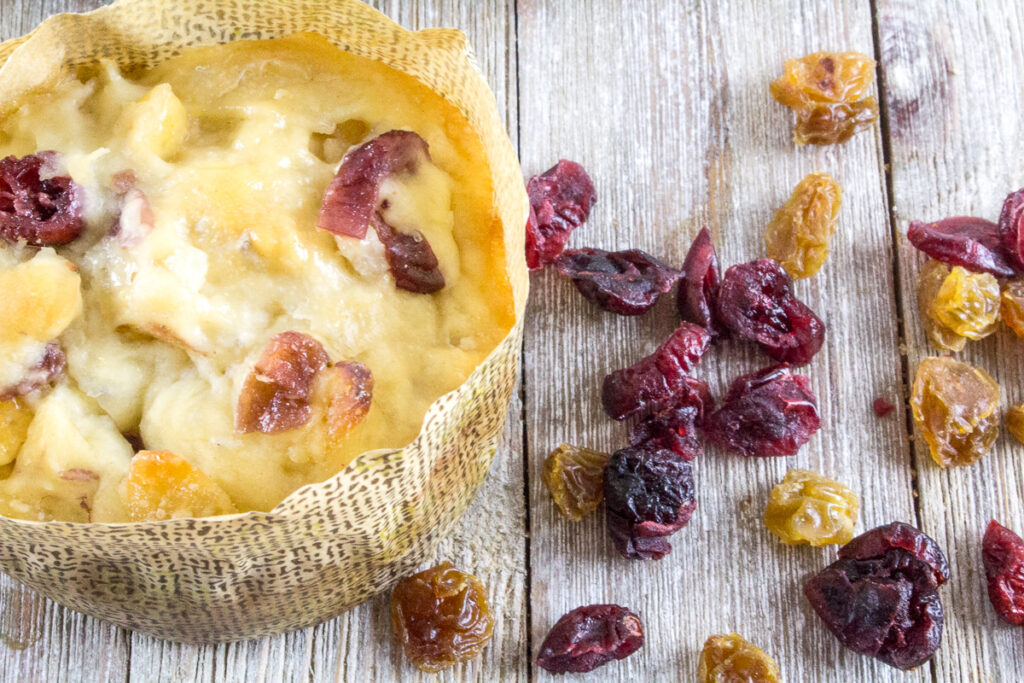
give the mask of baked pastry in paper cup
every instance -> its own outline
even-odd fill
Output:
[[[52,16],[28,36],[0,44],[0,339],[0,570],[62,605],[159,638],[200,642],[230,641],[312,626],[367,599],[418,567],[466,508],[490,467],[515,384],[528,284],[523,245],[528,202],[515,154],[463,33],[455,30],[407,31],[357,0],[123,0],[88,14]]]

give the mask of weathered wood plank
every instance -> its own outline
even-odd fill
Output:
[[[1024,73],[1024,5],[1014,0],[921,3],[910,0],[878,0],[877,12],[890,134],[894,223],[899,235],[898,260],[911,382],[921,357],[940,353],[928,345],[915,302],[917,274],[925,259],[905,240],[907,225],[913,219],[933,220],[952,215],[978,215],[995,221],[1006,193],[1024,187],[1024,103],[1019,74]],[[936,659],[937,680],[1019,680],[1024,673],[1024,652],[1021,631],[998,621],[987,599],[980,549],[985,526],[991,518],[1024,533],[1024,450],[1004,432],[992,454],[974,466],[945,471],[934,464],[922,439],[915,446],[922,524],[948,551],[954,576],[944,595],[947,617],[942,656]],[[1024,401],[1022,341],[1005,328],[983,342],[972,342],[956,357],[984,368],[1002,384],[1004,405]]]
[[[636,655],[602,669],[602,680],[692,680],[703,641],[711,634],[737,630],[776,657],[787,681],[930,681],[929,667],[905,675],[842,649],[812,613],[801,595],[801,580],[834,559],[835,549],[788,548],[766,532],[761,519],[768,492],[789,467],[807,467],[850,484],[862,496],[861,530],[896,519],[915,521],[903,409],[881,421],[870,410],[874,396],[900,396],[900,365],[892,266],[893,253],[886,210],[880,133],[876,130],[837,148],[795,148],[790,139],[792,115],[770,99],[767,83],[781,72],[783,60],[821,49],[874,51],[868,2],[762,2],[570,3],[547,0],[519,0],[521,156],[527,174],[542,171],[561,156],[581,161],[591,172],[600,198],[589,223],[572,237],[572,245],[616,249],[636,247],[680,265],[691,238],[703,224],[713,229],[724,265],[764,256],[763,231],[773,212],[805,174],[818,169],[832,172],[847,191],[832,256],[819,276],[797,283],[797,293],[824,317],[830,330],[826,346],[807,369],[820,401],[824,429],[797,456],[784,460],[747,460],[712,450],[696,462],[699,508],[689,526],[673,537],[674,553],[658,563],[633,563],[615,556],[599,516],[574,524],[560,517],[538,475],[547,450],[565,440],[607,450],[624,446],[627,430],[604,417],[598,398],[602,376],[649,353],[678,322],[669,301],[637,320],[600,313],[551,271],[534,276],[524,375],[531,501],[532,645],[534,657],[547,630],[562,613],[581,604],[610,601],[637,608],[647,623],[647,645]],[[711,352],[694,374],[710,381],[717,397],[732,378],[770,363],[752,349],[729,343]],[[556,680],[540,670],[537,681]]]

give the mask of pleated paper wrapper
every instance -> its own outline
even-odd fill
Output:
[[[528,282],[523,253],[527,201],[520,168],[493,99],[462,32],[446,28],[408,32],[380,13],[354,0],[122,0],[89,14],[52,16],[28,36],[0,44],[0,109],[30,89],[47,85],[66,67],[108,58],[126,67],[154,65],[190,46],[279,37],[302,31],[318,32],[342,49],[381,62],[417,78],[461,110],[482,142],[494,181],[494,206],[504,225],[507,270],[514,294],[516,321],[510,333],[459,388],[439,398],[427,411],[420,434],[406,449],[365,453],[329,480],[299,489],[271,511],[215,518],[129,524],[91,524],[23,522],[0,517],[0,571],[69,608],[157,637],[190,642],[225,642],[307,627],[332,617],[386,589],[427,559],[470,503],[491,465],[516,379]]]

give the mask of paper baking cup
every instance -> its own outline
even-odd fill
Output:
[[[19,521],[0,517],[0,570],[68,608],[157,637],[190,642],[224,642],[299,629],[326,620],[386,589],[429,557],[469,504],[490,467],[516,380],[528,283],[524,257],[524,229],[528,208],[520,167],[497,112],[495,100],[478,69],[464,33],[449,29],[408,32],[374,9],[352,0],[122,0],[89,14],[52,16],[28,36],[0,44],[0,103],[13,103],[29,89],[49,84],[64,67],[109,58],[124,66],[154,66],[189,46],[279,37],[302,31],[319,32],[343,50],[379,61],[417,78],[459,108],[481,140],[494,181],[494,207],[503,222],[507,273],[513,289],[516,319],[511,331],[459,388],[439,398],[428,408],[420,434],[405,449],[367,452],[331,479],[296,490],[273,510],[216,518],[128,524],[86,524]]]

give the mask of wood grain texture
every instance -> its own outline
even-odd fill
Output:
[[[977,215],[996,221],[1005,195],[1024,186],[1024,93],[1019,76],[1024,72],[1024,5],[1014,0],[920,3],[909,0],[879,0],[877,13],[891,145],[891,167],[894,223],[898,234],[899,288],[906,317],[908,360],[911,382],[921,357],[942,353],[929,348],[915,304],[917,272],[925,260],[904,237],[912,219],[935,220],[951,215]],[[923,439],[915,439],[922,526],[948,551],[953,579],[943,595],[947,616],[942,656],[935,660],[938,681],[1024,680],[1023,632],[998,620],[988,601],[981,558],[981,538],[991,517],[1019,532],[1024,532],[1024,449],[1004,431],[992,454],[974,466],[945,470],[934,464]],[[1024,342],[1003,326],[998,333],[981,342],[970,342],[957,358],[986,369],[1001,385],[1004,407],[1024,401]]]

